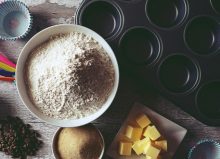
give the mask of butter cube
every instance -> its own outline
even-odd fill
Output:
[[[144,128],[148,126],[151,122],[149,118],[144,114],[140,114],[142,115],[139,115],[136,119],[137,124],[142,128]]]
[[[132,143],[126,142],[120,142],[119,149],[119,154],[121,155],[130,156],[131,154],[132,147]]]
[[[143,154],[147,156],[147,154],[146,154],[148,149],[151,145],[151,142],[149,142],[145,147],[143,153]]]
[[[162,149],[162,150],[167,151],[167,140],[162,140],[160,141],[155,141],[155,145]]]
[[[137,141],[136,141],[132,147],[132,148],[135,152],[138,156],[139,155],[143,153],[145,148],[149,143],[150,145],[150,140],[148,137],[141,140]]]
[[[143,136],[148,137],[152,140],[154,141],[158,139],[161,135],[155,126],[148,126],[143,135]]]
[[[151,145],[153,144],[151,144],[147,146],[145,150],[146,156],[148,156],[152,158],[153,159],[157,159],[158,156],[160,152],[160,149],[159,149],[155,147]]]
[[[131,141],[135,141],[140,140],[140,139],[142,135],[143,129],[142,128],[134,127],[130,125],[128,125],[125,132],[125,136],[129,138]]]
[[[139,142],[136,142],[132,147],[132,148],[135,152],[137,155],[138,155],[142,154],[144,149],[143,148]]]

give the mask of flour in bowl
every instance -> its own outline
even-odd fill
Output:
[[[33,104],[37,107],[46,115],[53,118],[60,119],[74,118],[75,119],[81,118],[92,114],[99,110],[106,101],[112,90],[115,80],[115,73],[111,59],[101,45],[91,37],[81,33],[75,32],[67,34],[61,34],[53,36],[47,41],[34,49],[28,58],[25,71],[27,88],[29,92],[29,95],[32,100]]]

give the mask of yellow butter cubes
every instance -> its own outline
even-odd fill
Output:
[[[137,142],[133,144],[132,148],[135,152],[138,156],[139,155],[142,154],[144,149],[142,145],[141,147],[141,144]]]
[[[158,155],[159,156],[160,151],[161,150],[155,147],[151,144],[149,144],[146,148],[145,150],[146,156],[149,156],[153,159],[157,159]]]
[[[150,145],[150,139],[148,138],[144,138],[144,139],[137,141],[133,144],[132,148],[135,152],[138,156],[139,155],[143,153],[145,148],[149,143]]]
[[[142,128],[144,128],[148,126],[151,122],[149,118],[144,114],[140,114],[142,115],[139,115],[136,119],[137,124]]]
[[[127,142],[121,141],[120,140],[119,153],[120,155],[124,155],[128,156],[132,155],[131,157],[136,154],[137,155],[145,155],[147,159],[162,159],[161,155],[163,155],[163,153],[161,153],[161,150],[165,151],[166,153],[167,149],[167,140],[161,138],[161,135],[157,128],[153,124],[146,114],[140,114],[128,122],[133,124],[132,125],[128,124],[125,128],[124,130],[123,137],[125,137],[126,135],[125,141]],[[158,139],[162,139],[163,140],[158,140]]]
[[[161,138],[161,135],[155,126],[148,126],[145,131],[143,135],[146,137],[148,137],[152,140],[154,141],[158,139],[160,136]]]
[[[152,159],[152,157],[148,156],[146,156],[146,159]]]
[[[126,142],[120,142],[119,149],[119,154],[122,155],[130,156],[131,154],[132,147],[132,143]]]
[[[129,125],[126,127],[125,134],[125,136],[131,140],[131,141],[135,141],[140,140],[140,139],[142,135],[143,129],[141,128],[136,127]]]
[[[167,151],[167,141],[166,140],[163,140],[159,141],[155,141],[155,145],[162,149],[162,150]]]

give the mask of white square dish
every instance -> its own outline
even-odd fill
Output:
[[[132,150],[132,156],[123,156],[119,155],[118,150],[119,141],[123,139],[124,139],[123,133],[124,133],[127,124],[131,122],[138,114],[143,113],[147,115],[155,126],[156,126],[161,133],[164,138],[167,139],[168,143],[168,152],[163,155],[163,159],[171,159],[175,153],[178,147],[184,138],[187,132],[188,131],[184,128],[171,121],[155,112],[146,106],[138,103],[135,103],[133,107],[121,127],[107,151],[107,155],[113,158],[114,159],[146,159],[146,156],[144,155],[137,156]]]

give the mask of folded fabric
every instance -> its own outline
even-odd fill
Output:
[[[0,62],[5,64],[11,67],[16,68],[16,65],[12,62],[0,52]]]
[[[2,69],[6,71],[13,72],[15,72],[15,68],[7,65],[7,64],[0,62],[0,69]]]
[[[0,80],[5,81],[13,81],[11,82],[15,81],[15,78],[13,77],[8,77],[0,76]]]
[[[0,69],[0,75],[3,76],[7,77],[11,77],[15,76],[15,72],[9,72],[2,69]]]

